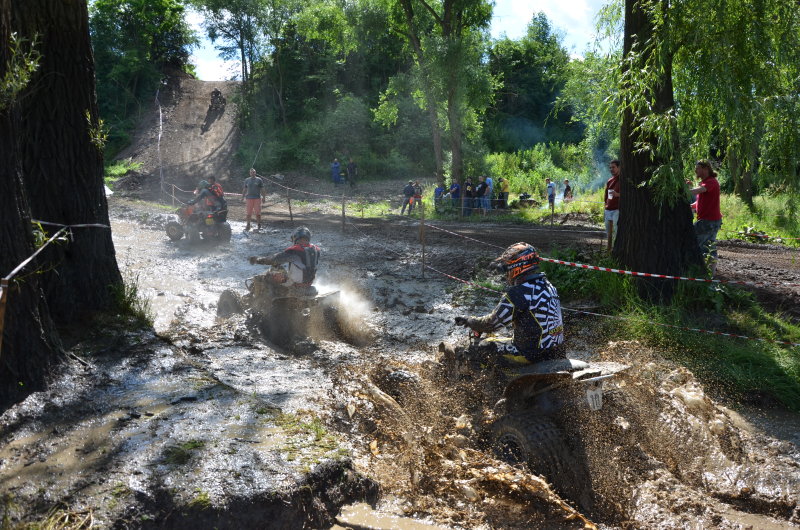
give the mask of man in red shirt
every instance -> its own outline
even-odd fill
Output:
[[[612,176],[608,180],[605,186],[605,207],[604,218],[607,234],[607,249],[610,253],[612,247],[612,243],[615,237],[619,218],[620,182],[619,178],[620,172],[620,161],[615,159],[610,162],[609,167]]]
[[[691,189],[691,193],[697,195],[697,220],[694,225],[698,244],[706,257],[712,277],[715,271],[717,256],[717,252],[715,244],[716,237],[722,224],[722,217],[720,209],[720,187],[710,163],[705,160],[701,160],[696,163],[695,169],[696,175],[700,181],[699,185]],[[691,186],[691,181],[687,180],[687,185]]]

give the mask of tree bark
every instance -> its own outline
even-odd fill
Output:
[[[430,79],[429,66],[423,51],[417,27],[414,18],[413,7],[410,0],[400,0],[408,27],[407,36],[412,46],[419,66],[428,117],[430,125],[435,159],[437,182],[444,183],[444,161],[442,145],[442,134],[439,124],[436,100]],[[453,183],[461,180],[453,178]]]
[[[86,0],[12,0],[11,30],[30,40],[38,39],[41,58],[39,69],[20,97],[21,124],[19,132],[22,172],[33,218],[45,221],[66,224],[99,223],[109,225],[108,208],[104,191],[102,145],[97,143],[98,115],[95,91],[94,66],[88,28],[88,14]],[[56,246],[42,255],[49,263],[58,264],[56,270],[41,279],[51,315],[57,322],[68,323],[83,318],[86,313],[106,309],[113,303],[111,286],[120,286],[122,281],[117,264],[110,230],[94,228],[74,229],[74,240],[67,245]]]
[[[6,314],[2,326],[2,347],[0,351],[0,410],[19,401],[28,394],[43,387],[50,365],[59,358],[61,352],[60,343],[39,285],[39,275],[30,274],[38,262],[34,262],[20,273],[27,275],[23,281],[11,281],[6,297]],[[3,222],[0,226],[0,277],[4,277],[35,251],[32,237],[30,215],[18,157],[19,143],[19,121],[18,110],[15,104],[4,107],[0,104],[0,208],[3,213]],[[10,52],[9,48],[11,0],[0,0],[0,80],[4,77],[9,68]]]
[[[624,267],[638,271],[676,275],[685,273],[691,266],[702,266],[702,259],[693,228],[691,211],[683,187],[674,191],[679,198],[667,204],[657,201],[649,184],[653,170],[663,162],[653,156],[651,152],[636,149],[636,144],[643,140],[655,146],[655,138],[647,138],[635,127],[643,117],[634,115],[629,108],[624,114],[621,130],[621,182],[619,228],[613,254]],[[626,0],[625,13],[624,54],[629,54],[635,41],[645,42],[653,36],[653,24],[636,0]],[[674,108],[671,64],[666,64],[662,78],[653,95],[654,112],[662,112]],[[640,293],[652,300],[668,301],[674,293],[674,280],[661,280],[643,279],[638,281]]]

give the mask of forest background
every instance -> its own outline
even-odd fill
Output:
[[[543,13],[535,14],[522,38],[491,38],[492,3],[483,0],[428,2],[405,0],[314,1],[282,0],[96,0],[90,4],[90,25],[95,53],[100,111],[110,132],[105,156],[110,160],[126,143],[142,112],[150,106],[163,75],[179,70],[193,72],[189,57],[200,38],[186,21],[189,9],[202,14],[204,30],[224,58],[238,61],[243,89],[237,94],[242,141],[239,153],[244,166],[264,142],[258,163],[266,169],[297,170],[326,178],[333,158],[357,160],[361,179],[403,177],[450,182],[483,174],[510,179],[512,193],[543,194],[545,176],[559,183],[568,177],[577,193],[598,188],[608,176],[606,163],[619,155],[623,6],[612,2],[598,14],[596,43],[580,57],[572,57],[563,44],[563,35]],[[695,158],[711,158],[718,165],[723,191],[735,192],[748,205],[760,193],[774,195],[797,189],[797,149],[785,135],[793,115],[782,112],[779,98],[792,88],[791,72],[785,72],[785,82],[759,72],[772,56],[781,55],[779,34],[755,26],[750,40],[734,30],[743,22],[732,7],[732,15],[715,20],[717,31],[741,52],[751,48],[761,69],[746,71],[748,64],[725,63],[734,56],[706,57],[707,49],[675,62],[675,90],[681,110],[677,117],[681,149],[671,155],[689,168]],[[750,94],[727,97],[724,89],[697,77],[701,69],[725,68],[741,89],[750,86]]]

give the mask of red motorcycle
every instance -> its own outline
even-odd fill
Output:
[[[229,242],[231,238],[232,230],[230,225],[227,221],[227,210],[220,210],[215,212],[199,211],[196,205],[188,205],[177,209],[176,214],[179,219],[169,221],[165,227],[168,237],[173,241],[179,241],[185,234],[190,243],[194,243],[202,239]]]

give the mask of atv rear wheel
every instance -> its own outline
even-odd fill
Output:
[[[528,410],[506,415],[495,423],[493,430],[493,448],[498,457],[512,465],[527,465],[533,473],[545,476],[559,494],[577,503],[585,510],[591,510],[591,487],[590,480],[583,464],[575,459],[568,448],[565,434],[548,418]]]
[[[232,234],[232,230],[230,225],[228,222],[224,222],[219,225],[218,230],[218,237],[220,241],[226,242],[230,242]]]
[[[191,244],[198,243],[201,239],[201,235],[198,229],[193,226],[187,227],[187,238]]]
[[[181,239],[184,235],[184,231],[183,226],[179,223],[175,221],[171,221],[166,224],[165,229],[168,236],[172,241],[177,241]]]

